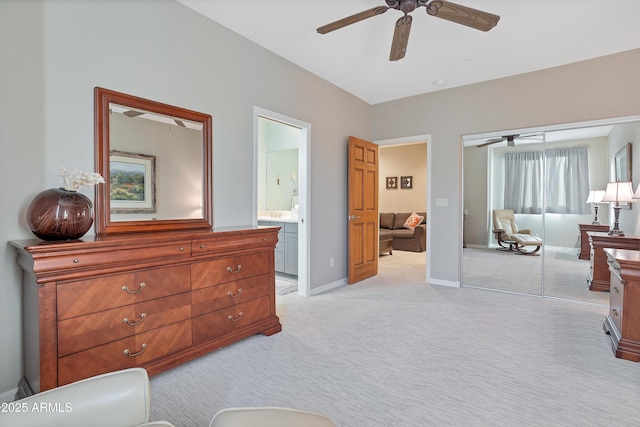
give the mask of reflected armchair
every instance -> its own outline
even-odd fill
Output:
[[[531,234],[530,229],[519,229],[515,221],[515,215],[513,209],[494,209],[492,214],[493,218],[493,232],[499,246],[497,250],[512,250],[516,249],[517,244],[515,240],[512,236],[514,234]]]

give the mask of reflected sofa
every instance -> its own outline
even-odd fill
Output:
[[[426,212],[415,212],[424,218],[422,222],[412,230],[404,227],[405,222],[412,212],[404,213],[379,213],[379,236],[380,240],[390,237],[392,238],[392,246],[393,250],[401,250],[406,251],[421,252],[426,249]]]

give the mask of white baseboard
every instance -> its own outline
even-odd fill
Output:
[[[429,278],[427,281],[428,284],[435,285],[451,287],[455,287],[459,288],[461,286],[459,281],[450,281],[437,279]]]
[[[334,289],[343,286],[347,284],[347,280],[348,279],[344,278],[337,281],[333,282],[311,289],[310,294],[311,296],[320,294]]]
[[[18,390],[17,388],[14,388],[0,394],[0,403],[7,403],[15,401],[15,397]]]
[[[491,245],[491,246],[476,244],[467,244],[466,246],[470,248],[484,249],[494,247],[498,247],[498,245]]]

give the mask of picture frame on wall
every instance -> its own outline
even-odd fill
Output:
[[[155,156],[119,151],[110,151],[110,184],[111,188],[110,201],[110,213],[156,213],[155,188]]]
[[[386,180],[386,189],[396,189],[398,188],[397,183],[397,177],[387,177]]]
[[[401,188],[404,189],[412,189],[412,180],[413,182],[412,176],[402,176],[401,179]]]

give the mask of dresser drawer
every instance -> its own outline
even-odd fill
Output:
[[[269,251],[264,251],[254,254],[237,256],[218,259],[210,261],[196,263],[191,266],[191,285],[192,289],[198,289],[255,276],[269,273],[271,260]]]
[[[192,313],[194,317],[226,307],[235,305],[263,296],[269,295],[269,275],[268,274],[231,282],[223,284],[199,289],[192,292]]]
[[[188,320],[153,330],[67,356],[58,359],[58,385],[64,385],[85,378],[112,371],[138,366],[144,366],[145,363],[188,347],[192,344],[191,321]]]
[[[612,274],[610,286],[610,316],[614,323],[618,331],[621,332],[622,330],[623,302],[624,300],[624,287],[621,283],[621,279],[615,274]]]
[[[270,313],[270,298],[266,296],[227,308],[192,318],[193,328],[193,339],[195,343],[217,338],[231,332],[235,329],[240,329],[255,322],[268,318]]]
[[[133,273],[101,277],[92,279],[60,283],[57,287],[57,303],[58,319],[60,320],[109,309],[188,291],[190,290],[190,265],[162,268],[151,270],[143,270]]]
[[[112,309],[64,320],[58,322],[58,356],[63,356],[123,338],[191,318],[191,297],[189,292]]]
[[[202,239],[194,240],[191,246],[192,255],[197,256],[202,255],[223,253],[230,250],[241,250],[250,247],[258,247],[273,248],[277,241],[276,233],[254,233],[256,234],[234,235],[222,235],[215,238]]]
[[[157,259],[172,258],[189,257],[191,241],[179,241],[174,243],[161,245],[150,246],[142,248],[130,248],[132,249],[121,248],[117,250],[110,248],[98,251],[99,250],[80,251],[52,256],[39,258],[38,262],[37,271],[55,271],[75,269],[84,269],[92,267],[129,263],[133,260],[137,261],[141,261]]]

